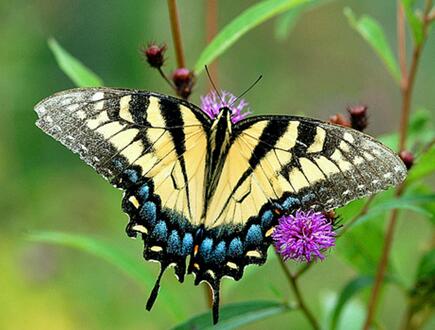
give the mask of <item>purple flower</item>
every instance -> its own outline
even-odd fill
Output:
[[[209,117],[213,119],[217,117],[222,107],[230,107],[232,112],[231,119],[234,124],[248,116],[251,112],[249,110],[245,111],[243,109],[249,105],[246,101],[242,99],[235,103],[237,98],[232,94],[226,91],[221,91],[221,99],[214,90],[205,96],[201,96],[201,108]]]
[[[297,210],[294,214],[282,217],[278,220],[279,224],[276,226],[272,236],[276,250],[280,253],[284,260],[293,259],[297,261],[304,261],[304,259],[308,262],[319,259],[323,260],[324,256],[321,252],[335,245],[336,234],[333,227],[331,220],[327,219],[322,213],[309,211],[307,212]]]

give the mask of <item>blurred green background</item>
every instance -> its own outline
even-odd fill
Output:
[[[164,329],[207,309],[203,288],[193,286],[191,276],[181,286],[169,270],[164,277],[162,290],[170,291],[180,303],[171,306],[182,314],[178,319],[164,309],[158,300],[152,312],[146,312],[144,307],[150,288],[145,288],[105,261],[73,249],[31,242],[25,237],[30,233],[44,230],[63,231],[96,237],[130,255],[150,273],[157,275],[157,265],[142,261],[142,242],[129,240],[124,232],[127,218],[120,208],[121,192],[114,189],[69,151],[36,128],[33,107],[39,100],[57,91],[73,87],[72,83],[58,67],[47,45],[47,37],[55,37],[62,46],[102,77],[108,86],[141,88],[166,93],[172,93],[157,73],[148,67],[138,49],[149,41],[166,42],[169,46],[166,70],[171,71],[175,66],[166,2],[158,0],[74,0],[0,0],[0,7],[0,189],[0,329]],[[236,94],[245,89],[260,73],[265,77],[247,97],[255,114],[294,113],[322,119],[344,110],[347,105],[363,102],[370,107],[370,123],[368,133],[376,136],[397,129],[399,121],[400,95],[397,86],[369,47],[349,25],[342,12],[344,6],[350,6],[357,14],[368,13],[382,23],[395,50],[395,1],[332,1],[305,14],[285,41],[274,38],[274,19],[250,32],[219,58],[219,86]],[[393,257],[404,280],[412,282],[419,255],[426,249],[432,235],[430,223],[414,214],[405,213],[401,219],[393,249]],[[327,260],[313,267],[301,281],[309,305],[320,315],[332,292],[337,291],[356,274],[334,251]],[[270,260],[260,271],[254,270],[237,285],[228,285],[230,280],[223,280],[222,303],[261,299],[277,299],[273,291],[292,297],[276,260]],[[179,2],[183,39],[188,64],[192,67],[205,44],[205,9],[203,1],[185,0]],[[424,106],[432,112],[435,108],[435,43],[432,35],[424,52],[415,90],[414,107]],[[406,300],[398,289],[387,286],[379,313],[388,329],[398,328]],[[304,329],[309,326],[299,312],[292,312],[246,326],[250,329],[278,328]],[[223,26],[256,1],[221,0],[219,4],[219,25]],[[196,103],[207,88],[205,77],[201,75],[191,101]],[[364,308],[368,291],[353,302],[360,310]]]

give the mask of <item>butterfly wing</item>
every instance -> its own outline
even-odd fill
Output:
[[[207,147],[207,137],[209,133],[210,121],[204,113],[193,105],[178,99],[158,94],[135,90],[102,88],[68,90],[54,95],[40,102],[35,108],[39,118],[37,126],[76,153],[86,162],[112,183],[125,191],[122,206],[131,219],[126,229],[129,236],[134,237],[139,233],[144,241],[144,259],[158,261],[161,265],[161,271],[147,304],[147,309],[151,308],[158,293],[159,283],[164,270],[171,264],[176,264],[175,272],[181,282],[185,273],[185,258],[192,253],[195,231],[200,220],[204,202],[204,183]]]
[[[257,215],[265,204],[278,202],[282,203],[286,198],[291,197],[299,201],[299,207],[326,210],[337,208],[355,199],[360,198],[398,184],[406,177],[406,169],[395,153],[371,137],[358,131],[306,118],[286,116],[260,116],[241,121],[235,127],[233,140],[219,183],[207,214],[206,225],[212,227],[228,224],[244,224]]]
[[[369,136],[357,131],[306,118],[287,116],[259,116],[242,120],[233,127],[232,140],[215,190],[208,204],[204,221],[206,231],[204,239],[191,259],[190,270],[196,275],[195,282],[205,281],[210,284],[215,293],[215,301],[218,300],[219,281],[224,275],[239,280],[243,275],[245,266],[252,264],[263,264],[266,260],[267,250],[272,241],[271,236],[280,216],[285,213],[290,213],[298,209],[329,210],[346,204],[351,201],[398,184],[403,181],[406,175],[406,169],[400,159],[389,149]],[[217,308],[215,303],[213,315],[217,315]]]
[[[74,89],[56,94],[41,102],[35,108],[39,118],[37,126],[73,151],[112,183],[124,189],[129,188],[140,179],[145,178],[154,188],[153,193],[160,197],[161,207],[175,211],[192,223],[199,219],[203,204],[203,197],[205,158],[208,129],[210,125],[209,119],[198,109],[186,102],[166,96],[142,91],[120,89],[99,88],[95,89]],[[133,196],[132,203],[137,206]]]

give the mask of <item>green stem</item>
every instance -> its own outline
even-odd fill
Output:
[[[300,272],[294,275],[290,272],[279,254],[275,251],[277,255],[280,265],[286,277],[289,284],[295,295],[295,297],[298,303],[298,306],[304,314],[311,325],[313,329],[318,330],[320,329],[318,322],[314,316],[305,303],[302,295],[297,281],[297,277],[301,274]],[[306,269],[302,273],[310,267],[308,265],[301,269]]]

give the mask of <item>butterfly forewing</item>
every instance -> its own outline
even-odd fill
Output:
[[[83,160],[116,185],[125,188],[122,181],[132,168],[140,169],[138,175],[152,181],[154,193],[160,197],[161,207],[175,210],[194,223],[199,221],[203,206],[205,159],[209,119],[199,110],[179,100],[157,94],[131,90],[100,88],[94,89],[77,89],[59,93],[39,103],[35,108],[40,118],[36,124],[46,132],[80,155]]]
[[[234,128],[235,134],[215,195],[210,204],[210,210],[207,214],[206,225],[217,226],[225,224],[245,224],[252,217],[257,216],[264,205],[280,201],[290,196],[297,199],[301,208],[327,210],[341,206],[355,199],[386,189],[403,181],[406,175],[406,169],[396,154],[369,136],[357,131],[306,118],[283,116],[264,116],[247,119],[241,122]]]

